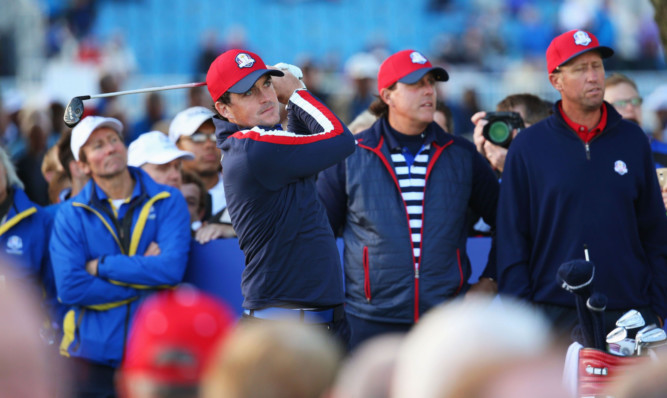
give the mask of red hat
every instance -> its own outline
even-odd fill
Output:
[[[198,383],[203,372],[222,338],[227,335],[235,321],[228,307],[216,299],[192,287],[181,287],[175,290],[159,292],[146,299],[137,312],[130,331],[122,371],[127,374],[144,374],[157,383],[179,385],[193,385]]]
[[[602,58],[607,58],[613,55],[614,51],[610,48],[605,46],[600,46],[597,38],[591,33],[581,30],[573,30],[562,34],[553,39],[546,51],[547,68],[549,73],[553,73],[558,67],[566,63],[572,59],[586,52],[593,50],[597,50],[600,54]]]
[[[378,74],[378,93],[384,88],[387,88],[397,82],[408,84],[413,84],[419,81],[423,76],[432,71],[434,72],[434,76],[437,81],[447,81],[449,77],[447,72],[441,67],[433,67],[426,57],[419,52],[414,50],[404,50],[396,53],[387,58],[380,66]]]
[[[238,49],[233,49],[225,52],[217,57],[212,63],[209,68],[206,79],[207,86],[213,100],[216,101],[227,91],[239,94],[244,93],[250,89],[260,77],[266,74],[278,76],[284,76],[284,73],[278,70],[267,69],[265,64],[259,56],[251,52]]]

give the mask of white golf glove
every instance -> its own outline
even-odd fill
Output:
[[[300,80],[303,87],[304,88],[306,88],[305,83],[303,83],[303,74],[302,70],[298,67],[294,65],[285,63],[284,62],[280,62],[275,65],[274,66],[282,71],[286,72],[285,71],[290,73],[296,77]]]

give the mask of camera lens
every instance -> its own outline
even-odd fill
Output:
[[[490,140],[494,143],[498,145],[502,144],[508,140],[511,133],[509,126],[505,123],[501,121],[497,121],[492,123],[489,127],[488,134]]]

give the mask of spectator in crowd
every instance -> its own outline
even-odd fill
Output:
[[[169,139],[164,133],[157,131],[151,131],[142,134],[129,145],[128,150],[128,165],[140,168],[148,174],[153,180],[159,184],[165,184],[180,190],[182,182],[181,172],[183,160],[193,160],[194,156],[192,153],[178,149]]]
[[[46,293],[45,307],[50,311],[50,315],[55,318],[58,308],[51,264],[48,251],[49,237],[53,219],[52,215],[29,199],[24,190],[24,185],[17,175],[15,168],[5,150],[0,147],[0,246],[5,259],[15,266],[15,271],[12,276],[15,280],[32,288]],[[58,318],[53,320],[59,322]]]
[[[58,150],[57,146],[51,146],[46,152],[42,161],[41,168],[41,172],[43,177],[49,184],[53,178],[56,174],[64,172],[63,168],[58,159]]]
[[[60,202],[60,192],[67,188],[71,188],[71,184],[58,157],[58,146],[54,145],[48,149],[42,161],[41,170],[42,174],[48,185],[48,192],[49,204],[56,204]]]
[[[140,302],[153,291],[175,286],[182,280],[186,266],[190,239],[187,205],[177,189],[157,184],[141,169],[127,166],[127,152],[122,139],[122,124],[116,119],[92,116],[83,119],[72,131],[70,146],[74,158],[91,178],[81,192],[60,207],[54,223],[50,248],[59,300],[71,307],[64,319],[64,335],[60,347],[61,355],[70,358],[69,364],[74,368],[76,396],[114,397],[115,393],[113,378],[122,358],[128,327]]]
[[[204,218],[206,210],[206,202],[208,199],[206,188],[201,180],[195,173],[184,171],[182,169],[182,183],[180,189],[186,201],[190,215],[190,219],[192,231],[194,232],[201,228]]]
[[[643,127],[643,115],[642,106],[643,100],[639,93],[635,82],[625,75],[618,73],[614,73],[605,79],[605,92],[604,99],[614,107],[624,119],[633,121]],[[649,133],[648,135],[656,167],[667,167],[667,144],[661,141],[661,133],[655,132],[658,134]]]
[[[49,125],[49,120],[45,111],[37,109],[25,108],[21,113],[21,122],[20,124],[22,137],[26,144],[24,152],[15,159],[17,176],[23,181],[30,182],[25,188],[25,192],[32,201],[41,206],[45,206],[49,204],[48,193],[48,185],[41,171],[41,165],[47,150],[47,143],[50,132]]]
[[[468,292],[471,267],[466,252],[468,225],[465,212],[470,208],[482,215],[489,225],[495,225],[495,212],[498,195],[498,183],[489,166],[467,140],[447,134],[434,120],[436,105],[436,82],[449,80],[447,72],[442,67],[435,67],[418,51],[404,50],[390,56],[381,66],[378,75],[378,90],[381,96],[370,109],[380,118],[368,129],[357,135],[357,147],[353,155],[320,174],[318,185],[319,196],[327,211],[332,229],[343,237],[346,286],[346,310],[351,328],[351,348],[380,333],[408,331],[424,312],[436,305]],[[476,288],[488,292],[495,292],[495,269],[491,263]]]
[[[391,392],[391,398],[419,397],[423,398],[514,397],[524,397],[537,396],[555,398],[568,396],[561,383],[562,360],[556,350],[565,349],[556,344],[547,320],[539,311],[515,300],[503,298],[501,302],[492,302],[491,298],[474,297],[456,301],[434,308],[406,337],[397,356]]]
[[[175,290],[162,291],[148,298],[139,308],[129,333],[127,347],[117,381],[119,396],[125,398],[198,398],[199,384],[204,371],[208,366],[218,347],[233,327],[234,319],[229,308],[215,298],[192,287],[181,287]]]
[[[394,374],[395,364],[404,336],[396,334],[388,334],[368,340],[357,348],[342,364],[330,396],[334,398],[389,398]]]
[[[36,331],[40,329],[45,315],[39,304],[38,292],[23,285],[9,282],[14,279],[8,276],[13,274],[16,269],[4,261],[0,266],[0,274],[4,277],[5,282],[0,285],[0,317],[2,321],[0,325],[0,360],[2,364],[0,368],[0,390],[5,398],[21,398],[25,397],[38,398],[66,397],[71,396],[67,388],[69,384],[69,376],[66,368],[57,362],[57,358],[45,345]],[[2,150],[2,158],[8,157]]]
[[[326,396],[334,381],[342,356],[342,351],[336,341],[321,329],[298,323],[276,322],[248,322],[240,325],[226,340],[220,347],[208,371],[204,377],[200,396],[204,398],[216,398],[220,397],[233,398],[257,397],[268,398],[320,398]]]
[[[349,58],[345,66],[347,74],[351,80],[352,84],[352,97],[348,100],[345,118],[348,120],[352,120],[367,109],[373,101],[375,97],[373,89],[373,84],[375,80],[379,66],[378,61],[373,54],[367,53],[358,53]]]
[[[179,149],[193,153],[196,156],[194,160],[183,162],[183,169],[197,174],[204,182],[210,195],[210,210],[208,216],[214,219],[219,219],[226,208],[226,201],[222,173],[220,169],[221,151],[216,147],[215,128],[213,122],[214,113],[209,109],[197,106],[189,108],[178,113],[171,122],[169,129],[169,138]]]
[[[198,86],[196,87],[191,87],[187,92],[187,99],[188,107],[196,107],[196,106],[208,108],[212,107],[212,103],[210,98],[205,88],[206,87]],[[211,63],[209,62],[207,65]]]
[[[642,126],[642,111],[641,107],[643,100],[639,93],[635,82],[625,75],[618,73],[614,73],[605,79],[605,87],[604,100],[613,106],[616,110],[624,119],[632,121]]]
[[[137,137],[145,132],[156,130],[155,125],[164,119],[165,109],[164,101],[162,95],[157,92],[152,92],[146,97],[145,112],[142,118],[134,124],[128,137],[126,137],[126,143],[128,144],[135,140]]]
[[[446,132],[453,134],[454,130],[454,121],[452,112],[450,108],[442,101],[438,100],[436,103],[436,110],[434,114],[434,121]]]
[[[220,55],[212,64],[207,75],[207,86],[221,119],[216,119],[218,144],[223,151],[222,164],[225,175],[225,188],[231,219],[246,259],[242,282],[246,317],[260,319],[289,316],[311,323],[325,324],[343,340],[348,340],[343,308],[343,289],[339,253],[323,207],[317,197],[315,182],[317,173],[345,158],[354,150],[354,138],[342,122],[323,104],[310,94],[293,74],[267,68],[259,56],[245,50],[230,50]],[[275,127],[279,120],[279,103],[288,105],[289,122],[287,132]]]
[[[185,110],[178,113],[169,126],[169,139],[181,150],[187,151],[193,154],[194,159],[183,160],[183,169],[196,174],[204,183],[208,191],[206,206],[205,224],[198,228],[195,235],[195,239],[202,244],[214,239],[235,237],[236,233],[231,225],[226,200],[222,173],[220,169],[221,151],[216,147],[215,128],[213,122],[214,113],[209,109],[197,106]]]
[[[523,122],[525,128],[529,127],[534,124],[547,117],[552,113],[552,108],[551,104],[532,94],[525,93],[523,94],[514,94],[506,97],[497,104],[496,111],[501,112],[514,112],[519,113]],[[479,153],[483,155],[489,162],[493,169],[502,174],[507,153],[507,148],[495,144],[487,140],[483,134],[483,128],[489,123],[486,119],[486,112],[483,111],[475,113],[470,120],[475,124],[473,139]],[[520,129],[514,129],[512,132],[512,139],[519,133]]]
[[[667,314],[667,263],[667,221],[648,142],[641,128],[635,123],[623,120],[618,112],[603,100],[605,86],[603,59],[613,55],[612,48],[601,46],[595,36],[583,30],[573,30],[557,36],[547,48],[546,57],[550,83],[561,95],[553,115],[529,128],[513,141],[506,160],[498,209],[498,276],[500,292],[530,301],[542,309],[560,332],[569,333],[577,321],[573,297],[556,282],[557,270],[563,262],[587,257],[599,268],[595,274],[595,290],[609,297],[606,314],[608,332],[614,321],[630,308],[639,310],[648,324],[661,322]]]
[[[57,144],[56,145],[58,149],[58,158],[69,181],[70,188],[66,187],[59,192],[59,203],[69,199],[77,195],[83,188],[89,180],[91,178],[85,172],[81,164],[75,159],[71,149],[71,130],[66,130],[61,136]]]

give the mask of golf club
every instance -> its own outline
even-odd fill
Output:
[[[594,278],[595,267],[592,262],[579,259],[569,261],[564,263],[559,267],[557,275],[561,283],[561,287],[575,295],[575,301],[580,325],[582,333],[582,344],[586,347],[593,347],[595,343],[593,322],[590,314],[586,306],[586,302],[591,294],[591,285]]]
[[[667,339],[667,335],[663,329],[659,328],[654,324],[648,326],[641,330],[637,333],[636,342],[636,352],[639,357],[641,355],[642,347],[644,347],[651,343],[657,343],[663,341]]]
[[[620,327],[624,327],[628,333],[628,337],[634,338],[636,335],[636,330],[646,325],[643,317],[639,311],[632,309],[621,316],[616,322],[616,326]]]
[[[617,343],[622,340],[626,339],[627,335],[627,330],[623,327],[616,327],[616,328],[612,330],[608,335],[607,333],[606,342],[609,344]]]
[[[193,83],[180,84],[156,87],[123,91],[98,94],[91,95],[77,96],[71,99],[66,108],[64,114],[64,122],[69,127],[74,127],[82,118],[84,111],[83,101],[85,100],[109,97],[131,94],[152,92],[195,87],[205,86],[207,82],[199,82]]]
[[[593,323],[594,329],[593,328],[594,336],[595,348],[604,351],[605,347],[604,330],[605,332],[604,323],[604,310],[606,309],[607,301],[607,296],[601,293],[595,292],[588,299],[586,303],[587,307],[590,312]]]

